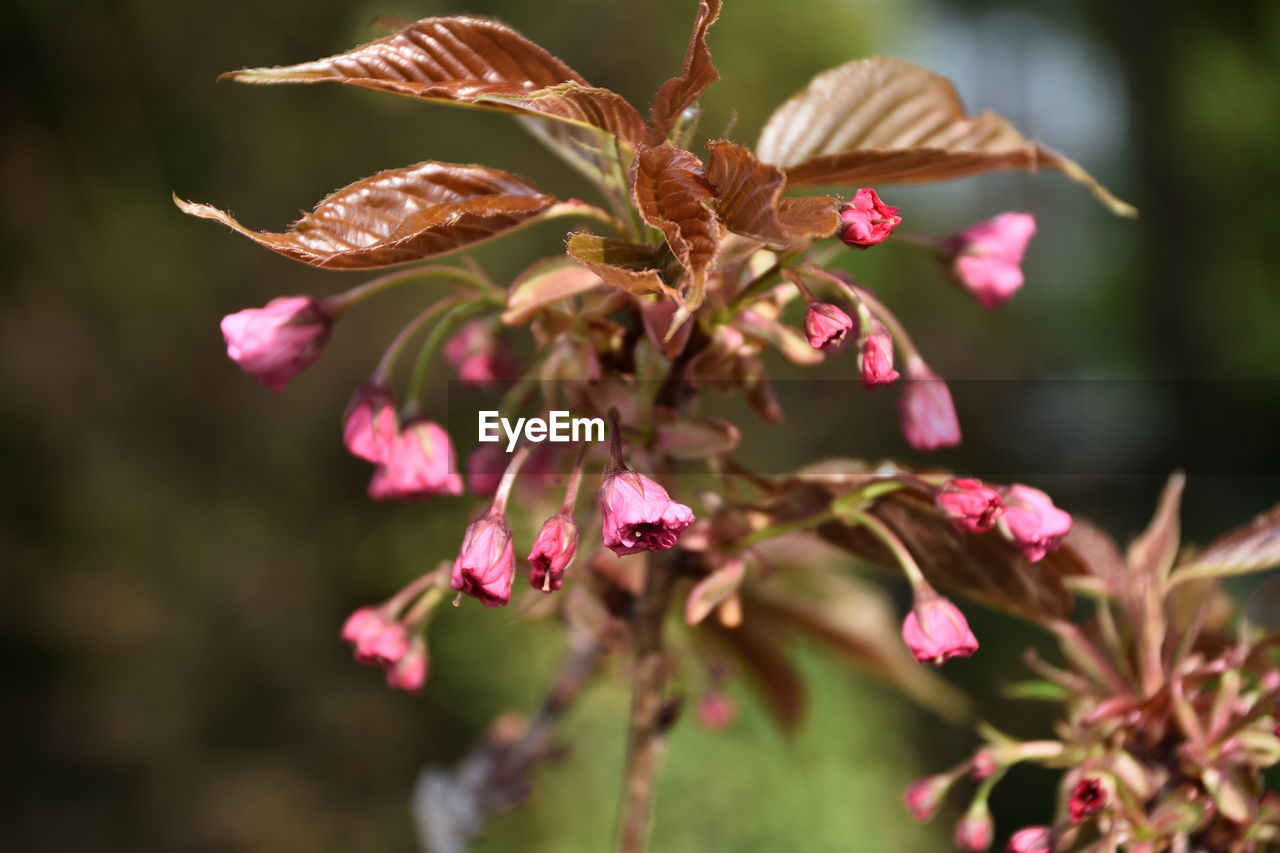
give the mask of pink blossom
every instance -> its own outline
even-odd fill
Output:
[[[512,538],[503,518],[498,514],[488,513],[467,527],[459,552],[452,569],[451,587],[476,598],[487,607],[493,608],[505,605],[509,602],[515,567]]]
[[[839,212],[842,224],[841,240],[852,247],[864,249],[881,242],[888,237],[902,220],[896,207],[884,204],[872,188],[861,188],[855,194],[853,200],[843,205]]]
[[[954,780],[950,775],[939,774],[917,780],[908,785],[904,791],[903,800],[915,820],[922,821],[930,819],[939,809],[946,794]]]
[[[354,655],[357,662],[370,665],[387,666],[394,664],[402,658],[408,649],[410,640],[409,633],[405,626],[399,622],[385,618],[377,628],[362,634],[355,644]]]
[[[971,533],[984,532],[992,529],[1004,509],[999,494],[976,479],[959,478],[947,481],[937,492],[936,501],[941,512],[961,531]]]
[[[221,327],[229,357],[244,370],[275,391],[280,391],[294,375],[310,364],[318,357],[329,334],[332,320],[322,309],[319,302],[308,296],[275,298],[263,308],[248,309],[223,317]]]
[[[879,385],[888,385],[898,378],[899,374],[893,367],[894,355],[893,338],[884,325],[877,320],[872,319],[862,337],[858,360],[862,383],[865,389],[870,390]]]
[[[697,717],[702,726],[711,731],[719,731],[731,724],[736,716],[736,705],[731,697],[719,691],[712,690],[705,693],[699,698],[697,709]]]
[[[1005,510],[998,523],[1001,532],[1020,549],[1032,563],[1042,559],[1048,551],[1055,550],[1072,526],[1072,516],[1054,506],[1049,496],[1041,491],[1024,485],[1016,484],[1007,488],[1002,494]]]
[[[564,571],[573,561],[578,546],[578,531],[572,519],[562,511],[548,519],[541,527],[529,555],[529,561],[531,566],[530,583],[534,588],[549,592],[562,588]]]
[[[945,383],[925,367],[919,366],[913,369],[909,363],[907,380],[899,401],[900,425],[906,440],[914,449],[923,451],[958,445],[961,439],[959,424],[950,393]]]
[[[1051,829],[1046,826],[1030,826],[1016,831],[1010,838],[1006,847],[1007,853],[1051,853]]]
[[[1086,818],[1098,813],[1105,807],[1107,800],[1106,792],[1098,778],[1084,778],[1077,785],[1073,792],[1069,802],[1069,810],[1072,824],[1077,824]]]
[[[694,514],[689,507],[672,500],[664,488],[653,480],[639,473],[623,469],[607,475],[599,491],[599,504],[603,518],[602,531],[604,544],[620,557],[641,552],[667,550],[674,546],[680,535],[694,520]]]
[[[987,778],[994,774],[999,767],[999,763],[992,749],[986,747],[975,750],[970,769],[970,778],[978,780]]]
[[[831,303],[811,302],[808,307],[804,321],[804,331],[812,348],[823,350],[837,347],[853,327],[853,320],[842,310]]]
[[[428,671],[428,658],[426,645],[421,636],[415,636],[405,654],[393,665],[387,668],[385,679],[388,687],[414,694],[419,693],[425,684]]]
[[[340,636],[343,641],[357,646],[368,637],[382,630],[388,620],[382,610],[370,607],[362,607],[353,612],[344,623]]]
[[[943,243],[951,256],[950,269],[953,277],[989,311],[1010,299],[1024,282],[1021,264],[1028,244],[1036,229],[1034,217],[1029,214],[1009,212],[973,226],[955,235]]]
[[[466,385],[485,386],[497,381],[510,378],[513,372],[510,365],[510,358],[498,339],[493,323],[485,320],[475,320],[466,324],[446,342],[443,350],[445,357],[454,368],[460,378]]]
[[[969,657],[978,649],[978,643],[962,613],[952,602],[936,593],[930,592],[918,596],[915,605],[905,618],[902,628],[902,634],[904,641],[918,662],[930,662],[940,666],[945,660],[955,657]]]
[[[398,433],[398,420],[391,390],[383,384],[369,383],[358,389],[349,401],[343,420],[343,432],[344,444],[352,455],[376,464],[382,464],[388,461]]]
[[[462,493],[462,478],[457,474],[453,448],[448,435],[439,425],[429,421],[419,421],[404,429],[394,441],[386,462],[375,473],[368,487],[368,496],[380,500],[408,500],[423,499],[436,495],[457,495]]]
[[[984,807],[972,809],[966,813],[956,825],[954,837],[954,843],[958,849],[969,851],[986,851],[991,847],[994,833],[994,823],[988,810]]]

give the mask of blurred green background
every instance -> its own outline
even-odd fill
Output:
[[[332,189],[381,169],[429,159],[497,165],[565,197],[591,191],[505,117],[335,87],[251,88],[213,82],[223,70],[316,59],[375,37],[374,16],[420,17],[468,12],[499,17],[644,110],[655,87],[678,68],[696,7],[692,0],[637,3],[396,0],[178,3],[149,0],[10,0],[0,11],[5,36],[2,139],[4,307],[0,314],[0,506],[2,766],[0,849],[20,851],[413,850],[406,800],[418,769],[456,760],[500,710],[533,708],[562,648],[558,631],[471,606],[447,613],[433,629],[431,682],[419,699],[391,693],[336,640],[342,618],[455,551],[466,502],[377,506],[362,497],[368,469],[343,453],[337,424],[345,402],[424,291],[407,288],[345,319],[321,361],[276,397],[227,362],[216,324],[222,315],[284,294],[337,292],[361,277],[310,270],[176,211],[169,193],[227,208],[252,227],[278,229]],[[701,135],[751,143],[769,111],[821,69],[879,52],[915,60],[953,77],[971,109],[997,108],[1028,134],[1068,153],[1143,212],[1136,222],[1117,220],[1060,175],[998,175],[935,187],[884,190],[915,230],[942,234],[1009,208],[1033,211],[1041,225],[1026,262],[1028,286],[1010,305],[986,315],[919,258],[887,249],[856,258],[857,272],[899,310],[941,374],[955,378],[1117,381],[1120,394],[1103,407],[1049,393],[1033,412],[964,412],[966,429],[1013,450],[1019,477],[1051,489],[1058,503],[1127,538],[1144,524],[1161,479],[1150,463],[1195,447],[1185,530],[1200,542],[1276,500],[1280,301],[1280,173],[1280,4],[1168,4],[1154,17],[1141,4],[914,0],[730,0],[709,41],[723,79],[705,96]],[[720,735],[679,724],[659,790],[654,850],[947,850],[950,820],[914,827],[898,803],[908,779],[949,765],[974,743],[870,680],[800,649],[813,694],[808,725],[792,738],[778,733],[742,690],[740,719]],[[495,823],[477,850],[598,851],[610,845],[627,696],[615,682],[593,692],[565,721],[566,762],[540,775],[534,804]],[[969,607],[983,652],[946,668],[993,720],[1031,736],[1051,722],[1041,711],[996,701],[997,684],[1021,676],[1020,648],[1040,638],[1004,618]],[[859,448],[832,404],[817,415],[795,410],[769,449],[771,467]],[[1050,816],[1053,777],[1016,773],[992,801],[1003,831]],[[509,276],[560,242],[564,223],[539,226],[475,254],[494,277]],[[1088,475],[1037,476],[1036,459],[1098,458],[1108,461]],[[1076,420],[1088,416],[1106,443],[1083,445]]]

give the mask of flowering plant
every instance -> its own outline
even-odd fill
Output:
[[[610,423],[608,452],[583,440],[576,454],[521,447],[509,456],[481,444],[469,457],[469,491],[488,500],[464,532],[455,558],[413,579],[381,605],[358,608],[341,630],[359,662],[383,667],[389,686],[415,693],[427,682],[427,628],[442,600],[471,596],[490,608],[508,605],[527,561],[530,596],[568,625],[571,651],[540,714],[519,733],[500,726],[453,771],[425,778],[418,797],[430,849],[457,850],[489,815],[522,799],[555,721],[609,655],[630,655],[633,696],[618,849],[643,850],[662,747],[681,705],[677,682],[698,683],[671,651],[672,630],[738,661],[784,726],[799,721],[803,687],[783,652],[782,636],[801,632],[829,644],[941,714],[961,719],[965,704],[927,667],[981,650],[962,612],[942,589],[1041,623],[1062,641],[1063,666],[1031,661],[1044,680],[1035,691],[1064,705],[1058,739],[1022,742],[982,726],[987,743],[962,765],[908,788],[909,811],[925,819],[964,775],[980,781],[954,836],[960,849],[987,849],[994,837],[987,795],[1010,765],[1030,760],[1065,769],[1060,821],[1014,834],[1008,849],[1252,849],[1280,834],[1280,807],[1260,796],[1259,770],[1280,760],[1272,716],[1280,675],[1265,659],[1274,638],[1228,634],[1216,578],[1280,563],[1277,511],[1179,563],[1176,550],[1179,479],[1173,479],[1150,530],[1122,558],[1111,540],[1033,487],[836,459],[781,477],[762,477],[734,457],[739,427],[697,412],[709,387],[736,390],[766,422],[783,417],[769,384],[768,352],[805,367],[840,355],[846,339],[864,393],[898,385],[902,435],[918,451],[958,444],[962,433],[949,390],[894,313],[866,285],[831,266],[836,253],[888,244],[912,212],[886,202],[872,186],[943,180],[999,169],[1053,169],[1084,185],[1116,214],[1134,213],[1070,159],[1026,138],[996,114],[967,115],[950,83],[920,67],[888,58],[861,59],[823,73],[771,115],[753,148],[722,138],[693,150],[698,98],[718,77],[706,40],[721,0],[701,0],[682,70],[658,89],[649,118],[501,23],[470,17],[428,18],[346,53],[299,65],[234,71],[231,79],[259,84],[335,82],[421,99],[506,111],[598,188],[601,204],[559,199],[506,172],[480,165],[427,162],[381,172],[331,194],[285,232],[254,232],[212,206],[176,201],[184,212],[221,222],[268,249],[315,267],[355,271],[409,265],[332,297],[286,297],[224,319],[228,356],[275,391],[314,361],[346,310],[401,282],[435,277],[450,286],[404,326],[348,407],[342,436],[350,452],[374,465],[368,492],[376,500],[452,497],[464,491],[452,437],[420,404],[432,359],[440,350],[463,382],[506,388],[505,403],[545,412],[559,404]],[[1024,284],[1020,264],[1036,226],[1029,214],[1006,213],[947,237],[908,239],[935,252],[944,272],[990,310]],[[536,261],[503,288],[473,263],[441,264],[436,259],[550,218],[582,220],[556,255]],[[906,576],[915,600],[905,615],[843,578],[829,557],[831,546]],[[719,663],[706,673],[697,716],[716,729],[733,720]],[[678,463],[703,464],[715,487],[684,495],[675,484]],[[528,326],[539,353],[521,364],[505,347],[503,329]],[[398,358],[420,332],[424,338],[407,383],[397,377]],[[1097,618],[1083,627],[1071,621],[1075,593],[1094,600]],[[556,477],[568,475],[558,512],[542,507]],[[599,474],[598,500],[578,506],[579,483]],[[849,197],[795,191],[846,186]],[[682,600],[683,628],[667,625]],[[528,543],[512,532],[541,525]],[[522,482],[529,499],[510,500]]]

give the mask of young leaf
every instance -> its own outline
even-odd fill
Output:
[[[709,574],[695,585],[686,599],[684,617],[686,624],[694,626],[700,623],[723,602],[738,591],[745,576],[745,563],[741,558],[726,560],[724,565]]]
[[[708,29],[717,18],[721,8],[721,0],[701,0],[697,20],[685,55],[682,74],[663,83],[656,94],[651,113],[650,143],[656,146],[664,141],[684,110],[694,104],[705,90],[720,77],[712,62],[706,39]]]
[[[728,230],[775,246],[800,248],[813,237],[826,237],[834,233],[839,223],[836,199],[824,196],[807,199],[781,199],[787,178],[781,168],[761,162],[746,147],[724,140],[706,143],[710,153],[707,174],[717,196],[717,213]],[[785,218],[780,207],[783,201],[790,202]]]
[[[1040,166],[1056,169],[1088,189],[1115,214],[1134,217],[1136,210],[1115,197],[1072,160],[1024,138],[1009,122],[990,111],[970,117],[950,81],[919,66],[893,58],[874,57],[850,62],[817,75],[806,89],[782,104],[766,122],[755,150],[760,159],[785,168],[789,187],[841,184],[856,185],[928,182],[957,178],[997,169],[1035,169]]]
[[[589,233],[577,232],[569,236],[566,246],[568,256],[611,286],[636,295],[651,293],[671,293],[656,267],[653,250],[647,247],[597,236]]]
[[[1131,572],[1130,584],[1140,579],[1163,583],[1176,558],[1180,535],[1179,514],[1181,497],[1186,476],[1179,472],[1170,477],[1161,495],[1155,515],[1144,532],[1130,544],[1125,558]]]
[[[1221,536],[1215,540],[1189,565],[1180,568],[1174,573],[1175,584],[1194,578],[1247,574],[1280,566],[1280,504],[1258,516],[1249,524]]]
[[[640,146],[633,166],[632,191],[638,209],[646,223],[662,231],[672,252],[688,273],[688,282],[681,289],[682,310],[690,313],[701,304],[706,275],[715,258],[722,235],[722,227],[712,207],[716,198],[700,160],[688,151],[664,143],[657,147]]]
[[[279,254],[318,267],[336,269],[367,269],[413,262],[472,246],[542,217],[556,201],[510,173],[480,166],[427,162],[406,168],[383,171],[332,193],[283,233],[256,232],[246,228],[225,212],[207,205],[174,199],[179,208],[188,214],[220,222]]]
[[[544,308],[563,300],[603,286],[602,279],[565,256],[540,260],[525,270],[512,282],[509,289],[506,309],[501,316],[502,322],[508,325],[518,325],[528,321]]]
[[[569,82],[531,92],[492,92],[477,96],[475,102],[479,104],[500,106],[546,118],[555,119],[605,132],[633,148],[645,139],[645,125],[642,117],[625,99],[610,90],[585,86],[575,82]]]

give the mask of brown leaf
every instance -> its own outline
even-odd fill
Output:
[[[707,271],[715,259],[723,229],[712,208],[715,196],[700,160],[688,151],[664,143],[657,147],[640,146],[633,167],[633,196],[638,209],[646,223],[662,231],[672,252],[688,273],[688,282],[681,289],[682,310],[690,313],[701,304]]]
[[[283,233],[256,232],[246,228],[225,212],[211,206],[174,199],[179,208],[190,215],[217,220],[273,251],[316,267],[336,269],[367,269],[413,262],[472,246],[541,217],[556,201],[514,175],[482,166],[426,162],[410,167],[384,171],[332,193]]]
[[[1192,577],[1204,577],[1238,575],[1256,572],[1280,566],[1280,504],[1258,516],[1249,524],[1218,537],[1190,565],[1179,568],[1173,577],[1186,581]]]
[[[1180,533],[1179,518],[1180,503],[1186,477],[1180,472],[1171,476],[1162,492],[1156,512],[1146,530],[1130,544],[1125,558],[1132,574],[1131,583],[1139,580],[1163,583],[1174,563],[1177,553]]]
[[[753,611],[748,605],[740,626],[728,630],[714,621],[705,622],[699,630],[714,635],[735,655],[752,678],[752,683],[779,724],[786,730],[794,730],[803,719],[807,702],[807,696],[804,685],[794,666],[784,651],[783,627],[766,613]]]
[[[874,57],[850,62],[817,75],[806,89],[781,105],[766,122],[755,150],[760,159],[785,168],[789,187],[841,184],[858,185],[925,182],[957,178],[997,169],[1035,169],[1041,166],[1056,169],[1091,190],[1114,214],[1136,216],[1136,210],[1112,195],[1073,161],[1023,137],[1009,122],[990,111],[970,117],[950,81],[919,66],[893,58]]]
[[[494,92],[478,96],[474,102],[484,105],[500,105],[546,118],[555,119],[602,131],[626,143],[633,148],[645,139],[645,126],[643,118],[625,99],[610,90],[585,86],[574,81],[526,93]]]
[[[706,39],[707,31],[717,18],[722,5],[721,0],[701,0],[697,20],[685,55],[682,74],[663,83],[657,91],[651,113],[650,143],[656,145],[664,141],[684,110],[694,104],[705,90],[720,77],[712,62]]]
[[[1065,545],[1077,554],[1090,573],[1104,581],[1114,594],[1129,581],[1129,568],[1114,539],[1107,533],[1085,519],[1074,518],[1072,528],[1064,540]]]
[[[602,279],[565,256],[540,260],[522,272],[512,283],[509,289],[506,309],[501,316],[502,322],[508,325],[518,325],[526,322],[543,309],[562,300],[603,286]]]
[[[838,201],[831,197],[815,197],[807,199],[781,199],[787,178],[780,168],[761,162],[746,147],[721,139],[706,144],[711,153],[706,174],[718,198],[716,209],[721,220],[730,231],[779,247],[802,248],[811,238],[831,236],[838,224]],[[781,211],[787,203],[785,217]]]
[[[601,237],[588,233],[578,232],[570,235],[566,245],[566,252],[574,261],[592,272],[609,285],[636,295],[651,293],[670,293],[669,289],[656,268],[653,250],[648,247]]]

